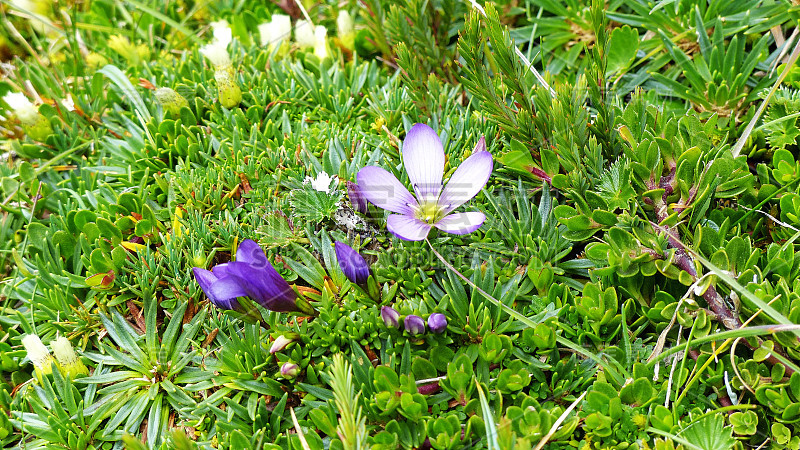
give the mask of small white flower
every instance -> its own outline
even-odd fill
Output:
[[[226,47],[232,40],[232,31],[229,24],[226,20],[221,20],[210,24],[213,31],[213,39],[212,43],[216,43],[224,47]]]
[[[208,44],[200,49],[200,53],[207,58],[217,68],[230,66],[231,62],[230,57],[227,51],[227,44],[217,41]]]
[[[276,47],[281,45],[283,41],[290,39],[292,26],[290,15],[274,14],[270,22],[259,25],[260,41],[262,46],[267,46],[267,45]]]
[[[316,178],[311,178],[310,176],[306,176],[305,183],[310,183],[311,185],[316,191],[328,193],[330,194],[333,190],[331,187],[332,182],[336,182],[339,178],[336,176],[331,176],[322,170],[321,172],[317,174]]]
[[[311,25],[308,21],[303,20],[299,20],[295,25],[295,39],[298,45],[302,48],[314,47],[316,43],[315,32]]]
[[[315,29],[315,48],[314,53],[320,60],[324,59],[328,57],[327,45],[326,41],[327,29],[323,26],[317,26]]]
[[[71,94],[67,94],[66,98],[61,101],[62,105],[69,111],[74,111],[75,109],[75,104],[73,99],[71,96]]]
[[[26,335],[22,340],[22,343],[25,348],[28,357],[34,365],[37,371],[46,374],[51,373],[51,366],[54,360],[49,351],[38,336],[34,334]]]
[[[353,21],[348,11],[341,9],[337,17],[337,30],[340,37],[343,35],[349,34],[353,32]]]
[[[354,26],[352,18],[347,10],[340,10],[340,11],[337,17],[337,31],[339,39],[343,46],[351,50],[354,50],[355,37]]]
[[[30,125],[36,123],[38,119],[38,108],[30,102],[24,94],[20,93],[8,93],[2,98],[11,108],[22,123]]]

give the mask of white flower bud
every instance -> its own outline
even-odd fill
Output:
[[[56,359],[62,368],[64,373],[74,379],[78,375],[88,375],[88,370],[75,352],[71,344],[67,338],[62,335],[55,340],[51,342],[51,346],[55,355]]]
[[[2,98],[11,108],[22,124],[25,131],[32,139],[39,141],[45,141],[53,132],[51,125],[47,118],[39,112],[37,107],[30,102],[24,94],[20,93],[8,93]]]
[[[8,93],[3,98],[6,103],[11,107],[15,114],[23,124],[30,125],[35,124],[38,119],[39,111],[38,113],[38,108],[31,103],[23,93]]]
[[[231,61],[227,49],[227,43],[215,41],[209,44],[208,44],[200,49],[200,53],[204,56],[217,68],[231,66]]]
[[[315,29],[315,38],[314,53],[320,60],[324,59],[328,57],[327,44],[326,40],[327,32],[326,28],[323,26],[317,26]]]
[[[316,43],[315,32],[311,25],[308,21],[303,20],[299,20],[295,25],[295,39],[298,45],[302,48],[314,47]]]
[[[47,348],[44,345],[38,336],[34,334],[26,335],[22,340],[22,343],[26,350],[28,357],[34,365],[36,373],[39,378],[43,375],[52,374],[52,364],[54,360]]]
[[[344,47],[351,50],[354,49],[355,36],[353,20],[348,11],[341,9],[337,17],[337,30],[339,39]]]
[[[213,33],[213,42],[225,48],[232,40],[232,31],[229,24],[226,20],[222,20],[210,23]]]

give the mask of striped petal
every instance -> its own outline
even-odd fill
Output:
[[[493,167],[493,162],[492,155],[486,151],[478,151],[465,160],[456,170],[450,178],[437,203],[443,208],[443,213],[447,214],[474,197],[483,187],[487,182],[491,174]]]
[[[464,213],[458,213],[449,215],[440,220],[438,223],[434,224],[438,229],[448,233],[461,235],[471,233],[478,229],[482,225],[485,220],[485,215],[481,212],[466,212]]]
[[[413,214],[411,207],[417,205],[417,201],[397,179],[395,176],[384,169],[376,166],[368,166],[361,169],[357,175],[357,181],[362,195],[375,205],[381,208],[397,214]]]
[[[423,202],[427,200],[432,201],[436,199],[441,191],[445,157],[442,144],[439,137],[433,129],[424,124],[418,123],[409,131],[403,143],[402,154],[404,165],[419,201]]]
[[[387,229],[400,239],[412,241],[417,241],[424,240],[427,236],[431,228],[431,225],[425,223],[411,216],[394,214],[387,217]]]

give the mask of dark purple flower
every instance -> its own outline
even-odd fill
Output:
[[[194,268],[194,272],[199,284],[211,301],[217,306],[224,309],[234,309],[239,306],[236,297],[248,296],[265,308],[277,312],[296,312],[313,313],[305,301],[299,298],[289,285],[277,272],[268,260],[264,252],[257,243],[249,239],[241,242],[236,254],[236,261],[218,265],[213,268],[213,272],[198,268]]]
[[[380,315],[386,326],[390,328],[398,328],[400,315],[394,308],[387,306],[382,306],[381,308]]]
[[[447,320],[445,315],[440,313],[434,313],[429,316],[428,323],[428,328],[433,332],[438,334],[444,332],[447,326]]]
[[[395,214],[388,215],[387,229],[398,237],[405,240],[424,240],[433,226],[445,232],[456,234],[468,234],[478,229],[486,219],[482,212],[450,213],[475,196],[481,190],[488,180],[493,168],[493,157],[486,149],[485,139],[481,137],[470,156],[455,171],[444,188],[442,182],[445,160],[442,143],[434,130],[423,124],[415,124],[404,139],[402,155],[405,167],[416,194],[416,198],[389,172],[377,166],[366,166],[357,173],[357,180],[361,193],[372,203]]]
[[[416,315],[408,315],[404,320],[404,326],[406,331],[413,335],[417,335],[425,333],[425,325],[424,320],[420,317]]]
[[[227,275],[224,264],[215,267],[213,272],[197,267],[193,268],[194,275],[201,288],[212,304],[218,308],[225,310],[242,310],[236,297],[242,297],[247,295],[237,281]]]
[[[335,251],[340,268],[348,279],[352,282],[360,286],[365,286],[370,275],[369,266],[361,255],[349,246],[339,241],[335,241]]]
[[[350,202],[353,209],[357,212],[364,214],[368,214],[368,206],[366,197],[362,193],[360,188],[357,183],[347,181],[346,184],[347,188],[348,198]]]

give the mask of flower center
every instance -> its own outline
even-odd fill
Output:
[[[434,224],[442,219],[443,208],[435,201],[426,201],[420,202],[415,212],[416,218],[427,224]]]

